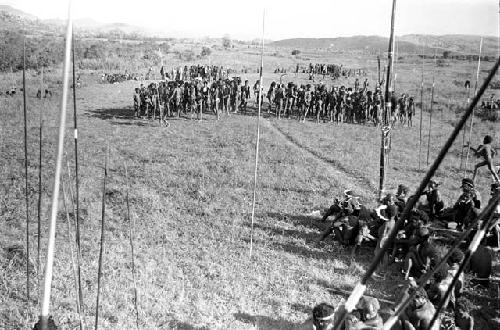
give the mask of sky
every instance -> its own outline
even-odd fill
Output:
[[[357,35],[373,35],[388,36],[390,31],[390,15],[393,0],[208,0],[73,0],[73,14],[75,19],[88,18],[105,23],[126,23],[173,34],[177,37],[183,35],[190,37],[221,37],[226,34],[239,39],[249,39],[260,38],[262,34],[262,17],[265,10],[265,38],[273,40],[300,37],[343,37]],[[396,11],[396,35],[413,34],[465,34],[498,36],[498,24],[499,0],[398,0]],[[7,4],[44,19],[53,18],[66,19],[68,0],[0,0],[0,4]]]

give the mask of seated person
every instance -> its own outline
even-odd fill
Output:
[[[422,288],[409,287],[408,294],[416,293],[414,297],[410,302],[410,303],[400,317],[400,320],[404,329],[415,330],[427,330],[436,310],[433,304],[429,300],[426,291]],[[438,317],[431,330],[440,330],[440,322]]]
[[[410,247],[409,251],[406,256],[404,261],[404,265],[405,281],[412,275],[412,277],[418,278],[429,269],[434,267],[437,263],[439,258],[439,254],[434,244],[430,239],[430,231],[425,227],[421,227],[418,234],[419,235],[420,241],[418,245]]]
[[[359,197],[355,195],[355,193],[351,190],[346,190],[344,193],[344,197],[341,201],[336,198],[333,205],[327,210],[322,219],[322,221],[326,221],[327,218],[332,215],[345,213],[348,212],[354,215],[358,215],[361,208],[361,204],[359,201]]]
[[[423,192],[426,197],[427,202],[426,204],[428,209],[426,211],[432,221],[436,216],[439,216],[442,211],[444,207],[444,203],[442,199],[441,195],[438,189],[439,183],[434,180],[430,180],[426,190]]]
[[[464,178],[462,181],[462,193],[452,208],[445,209],[439,219],[448,222],[453,222],[457,223],[457,229],[461,230],[469,225],[478,215],[481,204],[480,195],[474,187],[472,180],[468,178]]]

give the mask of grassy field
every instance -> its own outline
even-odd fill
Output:
[[[109,145],[109,174],[106,195],[106,237],[100,311],[100,329],[130,329],[135,327],[128,221],[126,214],[125,192],[129,184],[132,216],[137,225],[134,231],[141,329],[294,329],[306,320],[315,304],[325,301],[338,304],[342,297],[328,292],[331,287],[351,289],[373,258],[368,247],[352,263],[343,247],[329,240],[324,245],[315,242],[324,226],[311,212],[325,208],[345,189],[356,189],[367,205],[375,206],[378,178],[379,129],[367,126],[303,123],[266,117],[262,121],[256,214],[253,241],[253,253],[250,258],[250,220],[256,127],[256,116],[230,115],[217,122],[212,114],[201,122],[174,118],[169,128],[132,118],[132,91],[137,82],[108,85],[97,84],[98,74],[83,76],[84,88],[78,89],[79,133],[81,174],[82,242],[83,276],[86,323],[89,328],[94,324],[97,269],[100,231],[103,167],[106,150]],[[57,90],[52,100],[34,99],[39,78],[29,77],[29,182],[32,274],[32,298],[27,305],[25,294],[25,265],[22,255],[8,252],[6,248],[17,244],[24,245],[25,228],[22,105],[21,95],[11,98],[0,97],[2,120],[0,127],[1,210],[0,253],[0,329],[25,329],[37,318],[36,217],[39,109],[44,116],[42,249],[46,246],[47,223],[52,185],[60,94]],[[467,62],[436,68],[426,65],[426,82],[430,82],[431,72],[436,70],[438,112],[434,115],[430,157],[435,156],[456,122],[458,109],[465,101],[464,92],[451,82],[472,75],[475,64]],[[58,227],[51,313],[62,329],[76,329],[78,324],[66,219],[61,203]],[[418,170],[418,124],[411,129],[395,127],[387,184],[389,191],[403,181],[415,189],[426,166]],[[460,175],[460,140],[437,175],[448,205],[459,196]],[[409,58],[398,63],[398,88],[416,96],[420,80],[418,60]],[[376,76],[375,60],[344,55],[333,59],[324,54],[303,53],[301,61],[332,61],[355,67],[368,67],[370,80]],[[257,49],[213,55],[212,63],[217,61],[257,67],[259,58]],[[401,279],[394,264],[390,283],[370,282],[368,293],[394,300]],[[498,123],[476,121],[472,144],[479,144],[483,135],[489,131],[500,144]],[[296,61],[281,50],[272,50],[264,57],[268,69]],[[486,200],[488,178],[483,170],[479,179],[480,190]],[[66,147],[72,169],[73,141],[68,127]],[[496,291],[479,291],[494,304],[488,309],[495,309]],[[429,116],[424,112],[423,123],[425,156]],[[266,87],[272,79],[279,80],[279,75],[269,73],[264,76]],[[284,79],[306,81],[305,75],[287,75]],[[57,86],[57,69],[50,81],[55,90]],[[254,82],[258,74],[252,73],[242,77]],[[67,124],[72,127],[72,114],[68,113]],[[479,320],[486,330],[489,323]],[[125,165],[129,174],[129,182],[125,176]]]

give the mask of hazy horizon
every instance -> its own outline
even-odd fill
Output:
[[[219,38],[226,34],[236,39],[249,40],[260,38],[262,33],[262,16],[265,9],[265,40],[277,40],[293,38],[329,38],[373,35],[387,37],[389,33],[392,0],[352,0],[348,2],[312,0],[305,2],[277,0],[270,3],[263,0],[257,0],[247,4],[228,0],[215,0],[209,3],[199,0],[189,2],[167,3],[160,1],[144,0],[139,4],[129,1],[110,0],[105,2],[93,0],[81,1],[73,1],[73,11],[74,19],[90,19],[103,24],[124,23],[159,33],[170,34],[175,37],[201,38],[206,37]],[[452,34],[460,34],[497,37],[499,3],[495,0],[476,0],[472,3],[464,0],[408,0],[397,2],[395,34],[399,36],[410,34],[443,35]],[[46,1],[26,0],[9,0],[0,2],[43,19],[67,19],[67,0],[50,0]],[[307,12],[306,3],[311,12]]]

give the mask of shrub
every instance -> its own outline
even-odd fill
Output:
[[[202,46],[201,55],[202,57],[206,56],[210,56],[212,51],[211,50],[209,47],[204,46],[203,48]]]
[[[295,51],[294,49],[291,53],[291,55],[299,55],[300,54],[300,50],[295,49]]]

